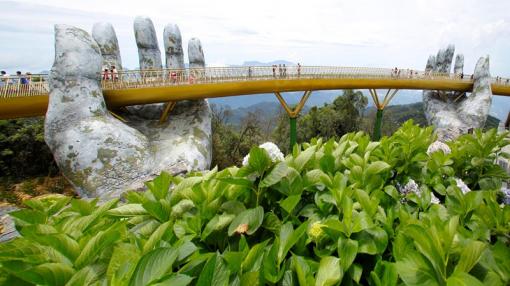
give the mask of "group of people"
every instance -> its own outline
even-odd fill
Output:
[[[280,78],[284,78],[287,77],[287,66],[284,64],[280,64],[276,65],[272,65],[272,69],[273,77],[275,78],[277,77],[276,70],[278,70],[278,74]],[[301,67],[300,63],[298,63],[296,68],[297,72],[297,76],[300,77],[301,73]]]
[[[117,70],[115,66],[113,64],[109,69],[107,66],[103,67],[102,78],[102,80],[117,80],[119,79],[119,75]]]
[[[15,76],[10,76],[6,71],[2,70],[1,72],[0,70],[0,86],[11,85],[16,85],[20,84],[23,85],[27,85],[30,83],[31,79],[31,74],[32,73],[28,72],[23,75],[21,71],[17,71]]]

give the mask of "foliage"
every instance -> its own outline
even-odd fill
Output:
[[[361,91],[349,90],[344,90],[342,95],[337,97],[331,104],[326,104],[322,107],[312,107],[308,113],[298,118],[297,126],[298,136],[298,142],[307,142],[316,137],[321,137],[325,139],[334,138],[338,138],[346,133],[355,131],[360,129],[363,111],[367,104],[368,100]],[[288,116],[282,113],[278,121],[277,126],[273,134],[275,142],[287,153],[289,144],[289,129]]]
[[[0,177],[4,178],[17,178],[39,176],[45,176],[57,173],[57,168],[52,155],[44,140],[44,118],[30,118],[27,119],[0,120]]]
[[[499,135],[492,131],[464,136],[449,144],[452,153],[435,152],[427,155],[428,146],[434,141],[431,128],[421,128],[408,122],[392,136],[373,143],[363,132],[345,134],[338,140],[315,140],[295,147],[283,161],[273,162],[265,150],[257,147],[251,150],[247,165],[177,177],[164,173],[147,184],[148,192],[127,192],[124,203],[114,200],[100,204],[95,200],[77,200],[59,194],[26,201],[27,208],[12,214],[22,236],[0,246],[1,280],[2,285],[313,285],[481,285],[508,285],[510,281],[510,205],[499,204],[501,181],[508,179],[492,160],[507,142],[506,135]],[[413,179],[419,187],[416,192],[400,193],[399,186]],[[464,180],[471,191],[465,194],[458,188],[456,179]],[[432,193],[441,200],[438,204],[431,203]]]

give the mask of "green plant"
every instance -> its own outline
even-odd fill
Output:
[[[252,148],[244,166],[191,174],[181,178],[164,173],[146,184],[146,192],[127,192],[124,204],[116,200],[103,203],[52,195],[26,201],[27,208],[12,213],[22,237],[0,245],[0,281],[5,285],[319,285],[478,285],[508,285],[510,281],[510,206],[497,202],[501,180],[508,178],[500,173],[492,178],[489,174],[499,168],[492,159],[505,143],[505,136],[477,133],[449,143],[452,153],[428,150],[434,138],[430,129],[422,129],[409,122],[393,135],[375,143],[363,132],[345,134],[339,141],[316,139],[295,147],[284,160],[275,159],[263,148]],[[491,178],[492,184],[476,183],[460,170],[475,170],[481,179]],[[477,145],[479,140],[492,145],[491,151],[483,152],[465,144]],[[457,180],[467,181],[470,191],[466,192]],[[479,165],[474,166],[469,158],[481,158]]]

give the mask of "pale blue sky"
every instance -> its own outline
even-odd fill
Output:
[[[259,0],[253,1],[227,0],[191,0],[183,1],[169,0],[141,1],[67,0],[0,0],[0,43],[0,69],[13,73],[17,70],[36,72],[50,69],[54,57],[53,44],[53,25],[59,23],[74,25],[90,31],[96,21],[109,21],[115,26],[125,67],[135,68],[139,65],[133,30],[133,20],[136,15],[150,16],[155,24],[162,50],[162,31],[166,23],[176,23],[180,27],[185,45],[190,37],[199,37],[203,45],[207,64],[213,66],[240,64],[245,61],[254,60],[266,62],[278,59],[300,62],[305,65],[323,65],[393,67],[423,69],[429,55],[450,43],[455,44],[457,51],[465,55],[465,73],[471,73],[479,56],[491,55],[491,74],[510,77],[510,1],[506,0],[345,0]]]

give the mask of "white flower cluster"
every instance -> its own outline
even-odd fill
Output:
[[[398,191],[404,195],[406,195],[410,193],[414,193],[419,196],[421,195],[421,191],[417,183],[412,179],[410,179],[407,184],[403,187],[400,187]]]
[[[510,189],[506,188],[502,188],[501,191],[503,194],[503,204],[508,205],[510,205]]]
[[[422,192],[417,183],[412,179],[410,179],[407,184],[403,187],[399,187],[399,191],[401,194],[406,195],[412,193],[416,194],[419,198],[420,196],[421,198]],[[433,192],[431,192],[431,203],[434,204],[440,204],[440,200],[435,196]]]
[[[450,154],[451,152],[451,150],[448,145],[440,141],[435,141],[429,146],[427,150],[427,154],[430,156],[431,154],[440,150],[443,151],[444,154]]]
[[[262,143],[259,147],[266,150],[268,154],[272,161],[273,162],[283,161],[284,160],[284,156],[283,154],[278,147],[278,146],[271,142]],[[248,154],[243,158],[242,165],[244,166],[248,165],[249,159],[249,154]]]
[[[434,204],[440,204],[440,200],[435,196],[433,192],[431,192],[431,203]]]
[[[456,183],[458,188],[461,190],[463,194],[466,194],[471,191],[469,187],[461,180],[463,179],[455,178]]]

